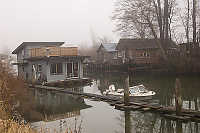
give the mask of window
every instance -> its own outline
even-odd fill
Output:
[[[122,52],[118,52],[118,57],[122,57]]]
[[[115,52],[113,58],[113,59],[117,59],[117,52]]]
[[[55,75],[64,73],[63,72],[63,68],[62,63],[53,63],[55,64],[51,64],[50,69],[50,74]]]
[[[62,74],[63,72],[63,70],[62,63],[58,63],[57,66],[57,72],[58,74]]]
[[[42,71],[42,65],[39,64],[37,67],[37,71],[40,72]]]
[[[146,51],[142,53],[141,52],[141,56],[146,57],[150,57],[150,53]]]

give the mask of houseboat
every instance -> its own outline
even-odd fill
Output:
[[[48,82],[52,82],[69,79],[75,79],[73,78],[79,79],[83,78],[83,60],[87,57],[85,56],[80,56],[78,53],[78,48],[76,47],[60,47],[65,43],[63,42],[24,42],[16,48],[12,53],[17,55],[17,62],[13,63],[18,66],[18,76],[24,77],[23,78],[27,81],[34,81],[40,83]]]

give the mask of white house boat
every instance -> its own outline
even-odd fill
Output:
[[[154,91],[150,91],[146,89],[144,85],[140,84],[142,85],[138,85],[136,86],[130,87],[129,94],[130,97],[150,97],[156,94]],[[108,90],[104,91],[103,94],[106,95],[122,96],[124,96],[124,89],[115,89],[115,86],[114,85],[110,85]]]

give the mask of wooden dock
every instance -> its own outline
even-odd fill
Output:
[[[54,90],[56,86],[57,89],[61,88],[64,88],[66,86],[70,87],[75,86],[82,86],[91,84],[92,80],[89,78],[68,78],[70,79],[55,81],[50,82],[43,84],[46,86],[51,87],[55,87],[53,88]]]
[[[128,105],[125,105],[123,99],[119,98],[120,97],[106,96],[88,93],[80,92],[70,91],[64,88],[49,87],[40,85],[29,85],[29,87],[33,88],[44,89],[46,90],[60,92],[69,94],[78,95],[84,98],[88,98],[97,101],[101,101],[108,102],[110,105],[116,107],[114,108],[119,110],[126,111],[124,110],[136,111],[140,111],[144,112],[148,111],[153,113],[157,113],[160,114],[161,117],[164,117],[171,120],[178,120],[184,122],[188,122],[190,121],[200,123],[200,111],[191,110],[187,109],[182,109],[180,114],[178,116],[176,113],[176,108],[172,106],[168,106],[168,107],[158,104],[158,101],[154,100],[144,100],[146,99],[140,100],[134,100],[134,102],[129,102]]]

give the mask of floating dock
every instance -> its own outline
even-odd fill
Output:
[[[115,107],[116,109],[126,111],[126,110],[133,111],[139,111],[146,112],[148,111],[154,113],[159,113],[161,117],[164,117],[171,120],[178,120],[184,122],[188,122],[190,121],[200,123],[200,111],[191,110],[187,109],[182,109],[180,114],[178,116],[176,113],[176,108],[173,106],[163,106],[159,104],[157,100],[152,100],[154,99],[148,100],[144,100],[146,99],[141,100],[137,100],[137,99],[132,102],[128,102],[130,103],[127,105],[125,105],[123,99],[122,99],[118,97],[110,96],[106,96],[88,93],[80,92],[70,91],[64,88],[52,87],[45,86],[39,85],[29,85],[29,87],[33,88],[44,89],[50,91],[55,91],[69,94],[78,95],[84,98],[88,98],[97,101],[101,101],[108,102],[110,105]]]

